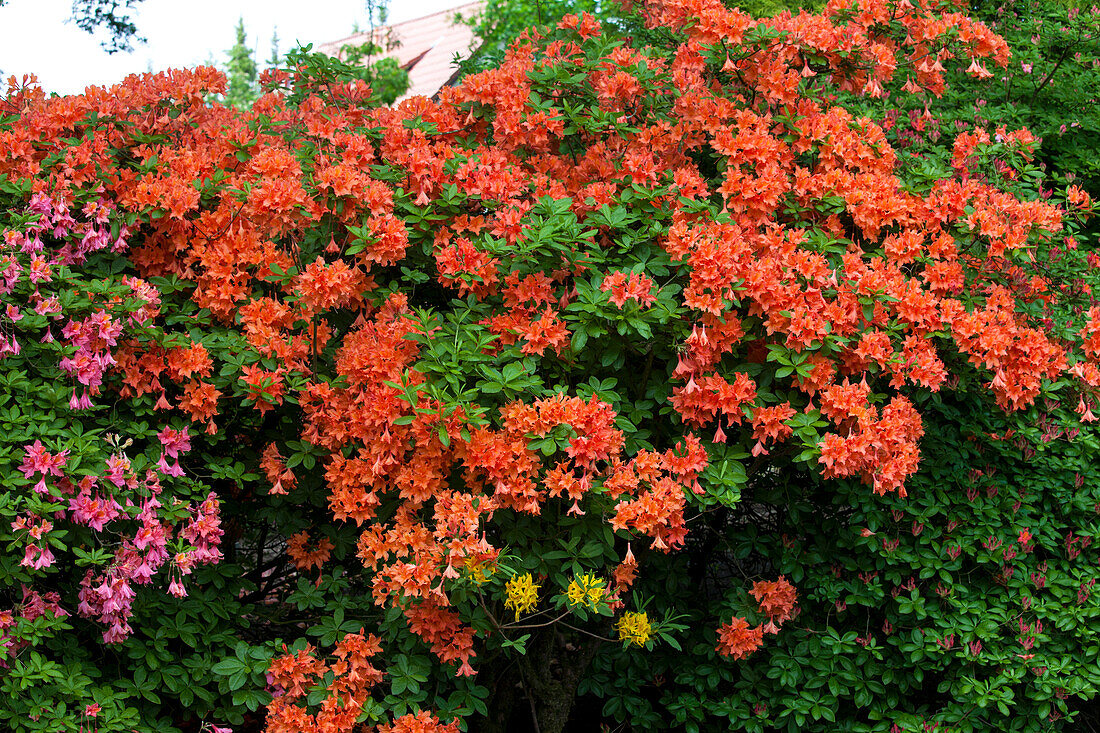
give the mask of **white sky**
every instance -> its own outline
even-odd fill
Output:
[[[227,50],[235,43],[235,28],[238,18],[243,18],[249,46],[256,50],[261,66],[271,57],[272,31],[278,31],[280,51],[284,53],[299,42],[317,45],[350,35],[356,22],[365,29],[368,20],[364,0],[145,0],[133,11],[134,22],[147,43],[135,45],[133,53],[105,54],[100,45],[101,38],[89,35],[67,21],[71,14],[71,0],[9,0],[0,10],[0,69],[4,77],[34,73],[46,92],[78,93],[91,84],[115,84],[128,74],[211,63],[224,64]],[[469,0],[389,0],[389,21],[394,23],[462,5]]]

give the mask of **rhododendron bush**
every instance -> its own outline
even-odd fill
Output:
[[[562,730],[585,713],[634,728],[892,730],[1046,729],[1096,693],[1094,617],[1095,466],[1100,310],[1092,298],[1083,191],[1045,189],[1027,130],[968,130],[941,151],[939,177],[894,152],[880,124],[849,113],[838,96],[939,95],[951,64],[981,78],[1010,57],[1004,41],[946,4],[864,0],[760,21],[707,0],[654,0],[643,8],[653,43],[626,40],[585,14],[525,34],[500,65],[439,94],[380,108],[369,89],[300,53],[265,78],[267,93],[245,112],[208,101],[226,82],[211,68],[134,76],[117,87],[57,98],[14,79],[0,109],[0,192],[4,205],[0,277],[0,474],[3,484],[0,718],[12,729],[353,731]]]

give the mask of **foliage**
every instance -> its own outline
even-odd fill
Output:
[[[1094,205],[1079,187],[1053,189],[1033,160],[1036,141],[1026,130],[970,130],[916,155],[897,155],[882,127],[844,108],[903,84],[904,93],[942,95],[951,59],[977,77],[1008,61],[1008,47],[984,26],[949,10],[874,0],[761,20],[705,0],[663,0],[644,7],[650,45],[633,45],[584,14],[521,36],[500,64],[439,95],[386,108],[355,67],[300,49],[260,78],[266,92],[247,110],[206,101],[227,91],[225,76],[208,68],[131,77],[116,88],[61,98],[12,82],[0,121],[3,212],[0,473],[5,483],[0,617],[5,653],[0,716],[14,730],[195,730],[217,724],[285,731],[514,729],[531,713],[542,731],[563,731],[577,699],[631,729],[1048,730],[1074,717],[1069,701],[1096,695],[1093,582],[1095,408],[1100,380],[1100,311],[1092,296],[1095,256],[1080,229]]]
[[[627,666],[599,655],[581,690],[603,699],[603,714],[639,729],[710,730],[941,730],[964,731],[1057,729],[1084,699],[1095,698],[1099,670],[1095,667],[1095,557],[1089,548],[1096,525],[1096,430],[1072,436],[1042,436],[1061,416],[1049,414],[1008,440],[998,440],[1006,426],[1026,422],[993,417],[981,426],[984,405],[950,400],[927,411],[926,466],[913,478],[909,499],[873,497],[855,483],[824,485],[809,474],[792,474],[751,482],[743,501],[758,503],[755,510],[708,523],[729,544],[729,556],[713,555],[700,587],[682,564],[664,574],[655,566],[651,585],[682,593],[711,592],[721,581],[723,565],[765,563],[788,574],[802,590],[799,618],[771,645],[736,665],[725,664],[716,656],[685,666],[677,654],[660,650]],[[705,634],[697,633],[680,640],[702,658],[712,648]],[[787,512],[778,516],[770,509],[781,503]]]
[[[133,8],[145,0],[72,0],[73,14],[72,19],[80,29],[92,34],[100,30],[105,30],[109,37],[100,44],[108,54],[132,50],[133,43],[143,43],[144,39],[138,35],[138,29],[129,16]]]
[[[907,482],[908,497],[874,497],[855,482],[824,482],[810,472],[763,473],[749,478],[737,506],[694,530],[711,541],[688,547],[687,560],[653,572],[653,586],[679,582],[669,593],[713,593],[731,573],[762,566],[781,571],[802,589],[799,616],[772,645],[731,669],[712,659],[690,668],[675,655],[654,655],[627,669],[599,655],[581,690],[604,699],[603,712],[636,728],[780,730],[1051,730],[1079,711],[1082,700],[1095,699],[1099,670],[1089,661],[1095,644],[1090,631],[1100,610],[1092,593],[1098,575],[1090,552],[1100,507],[1095,486],[1097,429],[1078,421],[1076,412],[1049,399],[1013,415],[1000,412],[976,389],[962,365],[949,362],[953,388],[917,395],[926,429],[921,470]],[[967,161],[940,146],[938,158],[908,167],[909,185],[918,190],[950,176],[983,175],[1029,199],[1041,199],[1043,178],[1036,167],[995,143]],[[1033,267],[1044,282],[1072,282],[1095,266],[1095,253],[1064,248],[1066,241],[1037,247]],[[1054,309],[1060,321],[1092,299],[1070,296]],[[1066,218],[1067,231],[1082,240],[1083,216]],[[704,634],[681,640],[701,654],[709,645]],[[1090,423],[1092,410],[1077,405]]]
[[[546,2],[508,2],[504,0],[489,0],[483,6],[466,15],[455,13],[456,22],[472,26],[477,40],[477,47],[472,49],[472,54],[461,61],[463,71],[469,72],[492,67],[500,62],[507,47],[517,36],[530,27],[556,23],[565,15],[588,13],[605,25],[614,17],[619,19],[623,14],[618,4],[599,2],[595,0],[550,0]]]
[[[128,246],[128,227],[110,219],[97,194],[72,191],[73,198],[65,201],[34,193],[8,180],[3,185],[5,217],[3,383],[0,399],[0,466],[5,492],[0,502],[6,551],[2,566],[7,610],[0,612],[5,672],[1,688],[7,701],[0,713],[7,729],[73,730],[90,704],[107,730],[139,725],[138,701],[170,694],[203,712],[213,709],[218,689],[211,669],[237,642],[233,576],[221,576],[213,586],[206,567],[222,558],[217,546],[221,532],[217,499],[202,482],[184,476],[178,460],[190,450],[187,426],[156,413],[152,400],[106,402],[100,389],[120,342],[148,332],[160,312],[160,298],[151,283],[123,274],[120,255]],[[204,370],[202,350],[181,348],[174,368]],[[104,679],[105,662],[126,672]],[[76,613],[95,622],[72,623]]]

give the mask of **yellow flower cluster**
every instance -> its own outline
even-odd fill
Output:
[[[495,571],[495,567],[490,563],[476,562],[471,558],[465,559],[465,568],[469,576],[476,584],[481,585],[488,581]]]
[[[625,612],[616,624],[620,640],[627,641],[639,646],[643,646],[650,637],[652,631],[646,612]]]
[[[584,574],[570,582],[566,591],[570,606],[584,605],[596,610],[600,601],[604,598],[606,591],[604,586],[605,582],[591,574]]]
[[[518,621],[520,614],[531,610],[537,605],[539,585],[534,584],[530,572],[516,575],[506,582],[505,588],[507,596],[504,606],[514,610]]]

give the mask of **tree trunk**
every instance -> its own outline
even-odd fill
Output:
[[[537,722],[537,733],[563,733],[572,710],[578,684],[599,647],[600,641],[587,638],[582,641],[565,639],[556,629],[551,629],[531,640],[536,646],[528,646],[528,654],[520,659],[525,685],[533,702],[533,714]]]
[[[554,628],[535,632],[527,643],[525,655],[511,659],[500,659],[501,666],[490,684],[489,714],[473,728],[478,733],[515,733],[520,730],[536,733],[564,733],[572,710],[578,685],[600,645],[600,640],[586,638],[582,641],[567,639]]]

